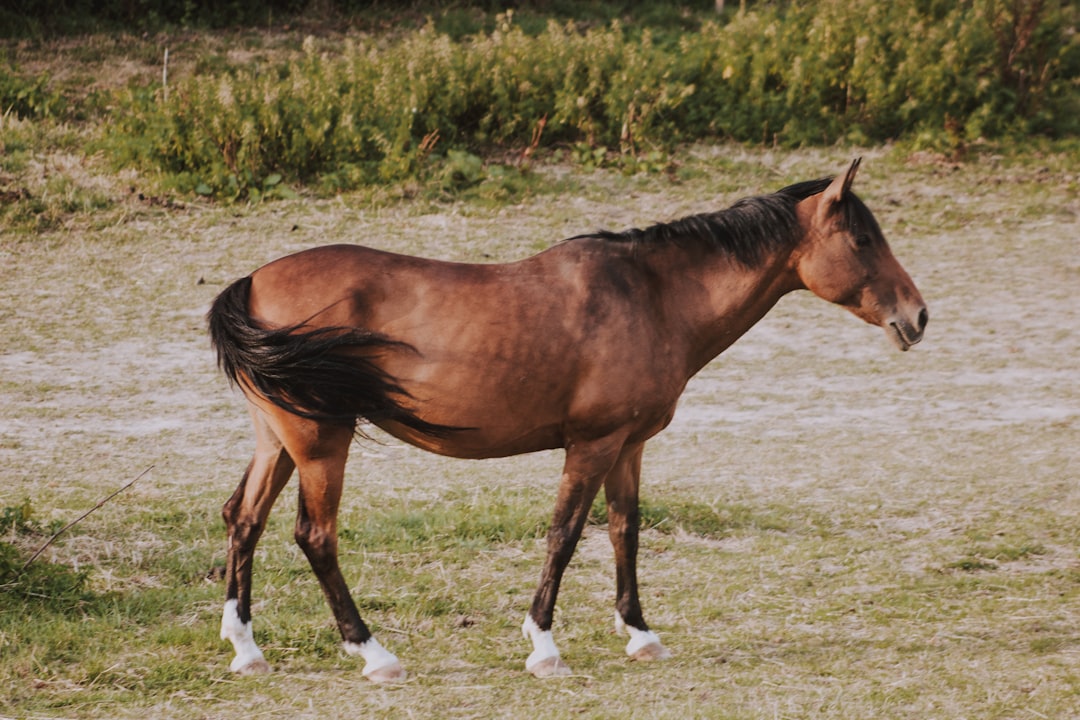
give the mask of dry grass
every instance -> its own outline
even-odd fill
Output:
[[[74,609],[58,610],[32,601],[0,618],[0,714],[35,717],[421,717],[1064,718],[1080,713],[1080,538],[1077,451],[1080,400],[1075,361],[1080,354],[1077,155],[977,159],[959,165],[871,150],[858,186],[926,298],[932,316],[926,342],[908,354],[895,353],[880,332],[805,294],[792,296],[690,385],[675,422],[645,453],[645,501],[696,511],[683,528],[662,524],[644,535],[641,563],[647,617],[676,654],[656,666],[628,663],[611,631],[612,567],[604,529],[591,527],[568,574],[557,618],[559,643],[576,676],[538,683],[522,670],[527,648],[518,630],[541,566],[542,539],[495,541],[463,536],[447,525],[471,507],[517,529],[549,514],[560,460],[556,453],[480,463],[440,459],[392,442],[358,448],[349,469],[343,562],[363,612],[412,673],[403,687],[372,687],[339,649],[328,611],[290,535],[295,499],[283,497],[257,560],[256,634],[278,672],[262,679],[229,676],[229,648],[216,637],[223,587],[203,576],[224,558],[218,509],[239,478],[252,444],[240,403],[215,374],[201,315],[224,283],[279,255],[314,244],[352,240],[414,254],[479,261],[519,258],[575,232],[668,219],[841,169],[851,153],[833,150],[787,154],[709,147],[685,159],[682,183],[601,173],[577,177],[574,195],[539,194],[513,206],[411,202],[371,205],[367,197],[279,202],[248,209],[195,204],[169,210],[115,194],[108,209],[66,216],[48,232],[0,238],[0,456],[8,470],[0,508],[29,498],[42,522],[70,519],[152,463],[153,473],[46,551],[47,559],[91,569],[92,597]],[[393,532],[403,516],[428,523],[422,541]]]

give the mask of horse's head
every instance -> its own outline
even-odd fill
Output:
[[[861,161],[855,160],[844,174],[834,179],[823,192],[806,198],[798,206],[799,221],[805,234],[793,256],[796,271],[802,284],[821,298],[845,307],[868,323],[882,327],[890,339],[900,350],[905,351],[922,339],[928,316],[924,301],[909,275],[894,257],[873,215],[850,189]]]

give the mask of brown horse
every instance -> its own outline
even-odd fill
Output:
[[[402,440],[429,451],[462,458],[489,458],[563,447],[566,454],[541,579],[522,629],[534,645],[525,667],[536,676],[568,674],[550,632],[560,582],[599,488],[604,486],[616,569],[616,626],[629,632],[628,654],[635,659],[658,659],[670,655],[643,619],[636,577],[639,478],[644,443],[669,424],[688,379],[751,328],[785,293],[804,288],[882,328],[901,351],[920,341],[929,316],[919,292],[892,254],[873,215],[850,190],[859,164],[856,160],[843,176],[793,185],[770,195],[745,199],[726,210],[623,233],[600,232],[569,239],[533,257],[510,264],[459,264],[408,257],[358,246],[339,245],[306,250],[271,263],[224,289],[207,315],[220,366],[247,398],[256,436],[256,450],[241,483],[223,509],[229,540],[222,636],[234,644],[233,671],[262,672],[270,670],[251,634],[250,601],[253,553],[272,505],[295,468],[299,470],[299,508],[294,535],[318,577],[349,653],[365,658],[364,675],[375,681],[401,681],[405,674],[397,658],[375,640],[357,611],[338,565],[336,521],[348,452],[359,422],[369,422]]]

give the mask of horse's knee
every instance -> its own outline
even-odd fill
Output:
[[[306,522],[298,522],[294,530],[294,539],[305,554],[313,563],[324,562],[328,559],[335,558],[337,551],[337,540],[335,535],[316,525]]]
[[[548,550],[552,560],[564,567],[568,564],[575,550],[576,544],[580,537],[580,531],[569,527],[552,525],[548,531],[546,539]]]
[[[243,519],[234,515],[231,519],[226,519],[229,540],[230,550],[244,555],[253,553],[264,528],[263,523]]]
[[[234,523],[238,520],[244,493],[254,462],[249,463],[237,488],[222,507],[221,513],[226,526],[231,528]]]
[[[609,497],[608,504],[608,520],[609,528],[614,532],[627,533],[636,531],[640,523],[640,509],[635,498],[633,502],[625,500],[616,501]]]
[[[231,499],[222,506],[221,512],[221,516],[226,526],[231,528],[235,520],[236,514],[236,505]]]
[[[253,518],[251,512],[245,512],[241,502],[231,499],[221,507],[221,519],[225,521],[225,526],[230,535],[245,536],[250,535],[257,539],[262,530],[262,525],[258,518]]]
[[[608,531],[609,537],[613,545],[617,547],[636,543],[639,533],[639,527],[636,520],[630,520],[623,518],[614,518],[609,515],[609,526]]]

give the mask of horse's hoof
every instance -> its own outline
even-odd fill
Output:
[[[271,673],[272,669],[268,662],[262,658],[258,658],[235,670],[238,675],[258,675]]]
[[[564,676],[568,676],[572,674],[571,670],[568,665],[563,662],[559,656],[552,656],[539,661],[527,669],[532,675],[538,678],[544,678]]]
[[[672,653],[664,646],[658,642],[653,642],[635,651],[630,657],[634,661],[651,661],[668,659],[672,657]]]
[[[364,675],[371,681],[375,683],[401,683],[405,682],[407,675],[401,664],[397,661],[388,665],[376,669],[370,672],[365,672]]]

